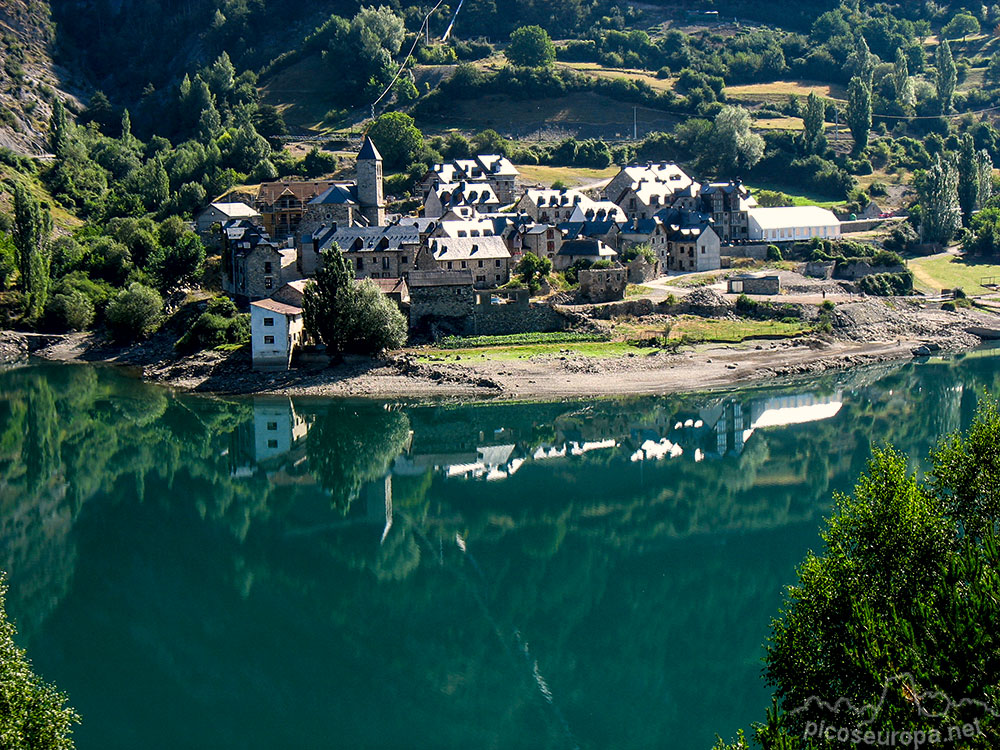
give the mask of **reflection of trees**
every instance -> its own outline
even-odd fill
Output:
[[[330,491],[334,507],[346,514],[364,484],[386,475],[396,457],[403,452],[410,433],[410,424],[406,414],[399,411],[390,411],[371,406],[352,406],[333,405],[325,413],[318,415],[310,431],[307,444],[310,469],[325,488]]]

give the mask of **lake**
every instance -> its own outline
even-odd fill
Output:
[[[813,548],[836,491],[850,491],[875,442],[891,442],[909,453],[916,470],[939,435],[969,423],[982,389],[1000,387],[1000,349],[985,349],[950,358],[883,365],[781,386],[690,395],[532,404],[421,405],[296,398],[215,398],[171,392],[105,367],[35,364],[0,372],[0,568],[9,572],[8,610],[38,671],[66,692],[85,720],[75,733],[78,748],[710,748],[716,738],[763,719],[770,695],[760,676],[763,643],[797,564]]]

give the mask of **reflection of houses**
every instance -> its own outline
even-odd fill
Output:
[[[292,400],[286,397],[258,397],[253,399],[253,420],[242,424],[233,433],[229,453],[232,475],[246,477],[254,475],[259,465],[270,475],[292,467],[305,467],[305,439],[311,426],[311,420],[298,412]]]

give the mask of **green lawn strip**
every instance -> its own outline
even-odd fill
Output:
[[[935,292],[945,289],[962,288],[966,294],[973,295],[990,294],[996,291],[982,286],[981,282],[986,277],[994,277],[1000,282],[1000,264],[969,262],[959,256],[949,255],[909,260],[908,264],[921,286],[926,286]]]
[[[470,349],[482,347],[498,347],[522,345],[570,343],[606,341],[610,337],[601,334],[566,331],[558,332],[533,332],[505,335],[460,337],[456,336],[446,337],[439,341],[437,348],[444,349]]]
[[[644,355],[656,350],[651,347],[637,347],[624,342],[575,342],[577,343],[542,344],[464,349],[454,350],[433,349],[420,352],[417,356],[418,361],[425,362],[485,359],[500,360],[528,359],[534,357],[567,353],[571,355],[599,358],[612,358],[625,356],[629,354]]]
[[[752,192],[756,192],[760,190],[767,190],[784,193],[792,199],[793,205],[798,206],[819,206],[825,208],[831,209],[844,203],[844,200],[830,200],[821,195],[803,193],[800,188],[792,186],[776,185],[769,184],[765,185],[747,186]]]
[[[707,342],[736,343],[755,337],[771,337],[780,338],[797,336],[808,332],[811,327],[803,322],[788,323],[775,320],[726,320],[691,318],[685,318],[676,322],[672,327],[670,333],[670,339],[678,339],[685,335],[695,338],[699,338]]]

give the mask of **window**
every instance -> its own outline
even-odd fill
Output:
[[[706,253],[706,249],[707,248],[703,247],[701,249],[701,254],[705,254]]]
[[[270,327],[274,325],[274,319],[272,318],[264,318],[263,323],[264,327]]]
[[[273,431],[277,430],[278,426],[277,427],[277,422],[268,422],[267,425],[267,430],[272,431]]]
[[[268,335],[269,336],[264,336],[264,344],[267,345],[273,345],[275,341],[274,336]]]
[[[453,263],[450,261],[448,261],[447,264],[447,268],[448,270],[452,270],[453,268]]]
[[[404,265],[408,263],[408,257],[406,256],[401,256],[400,261],[400,263]]]
[[[461,267],[462,269],[466,269],[467,268],[467,264],[465,260],[461,261]]]
[[[268,274],[272,273],[272,262],[268,261],[264,263],[264,273]]]
[[[477,283],[485,283],[486,278],[485,275],[477,275],[476,278]]]
[[[362,271],[363,269],[363,261],[360,257],[356,259],[356,270],[358,271]]]
[[[385,269],[389,269],[390,264],[389,263],[389,257],[387,256],[383,256],[382,261],[382,267],[385,271]]]
[[[265,277],[264,282],[265,289],[272,289],[273,285],[273,278],[271,277]]]
[[[276,449],[278,446],[278,441],[274,439],[268,440],[267,445],[268,449]]]

